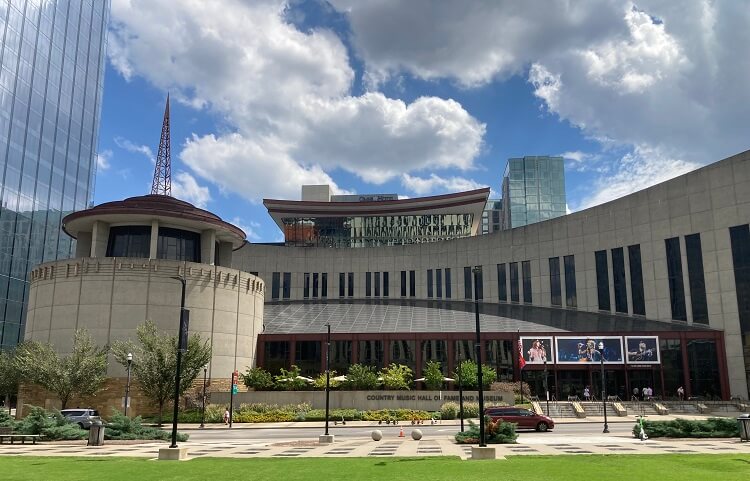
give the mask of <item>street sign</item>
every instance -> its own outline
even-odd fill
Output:
[[[238,392],[238,386],[235,384],[233,384],[232,387],[232,394],[237,394]]]

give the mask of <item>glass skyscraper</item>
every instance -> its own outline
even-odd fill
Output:
[[[510,158],[507,163],[502,183],[502,195],[503,229],[510,229],[561,216],[566,214],[566,200],[564,170],[564,161],[562,157],[537,156],[528,156],[521,158]]]
[[[22,339],[28,289],[27,274],[37,263],[72,256],[74,247],[70,238],[61,231],[61,218],[70,212],[88,207],[93,199],[97,140],[103,80],[106,30],[110,0],[0,0],[0,161],[0,347],[11,347]]]

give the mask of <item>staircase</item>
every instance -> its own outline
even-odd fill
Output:
[[[554,419],[561,418],[575,418],[577,417],[573,408],[570,402],[550,402],[549,407],[549,416]],[[542,403],[543,412],[546,414],[546,403]]]
[[[655,416],[659,415],[658,411],[652,403],[648,402],[622,402],[623,406],[627,409],[629,415],[639,416],[640,415],[651,416]]]

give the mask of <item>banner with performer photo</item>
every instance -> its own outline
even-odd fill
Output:
[[[552,337],[521,337],[522,347],[522,354],[524,359],[527,364],[544,364],[546,358],[547,363],[554,363],[553,344]]]
[[[621,364],[624,362],[622,336],[601,336],[597,337],[591,336],[556,336],[556,358],[558,364],[600,363],[603,357],[605,364]],[[604,347],[603,350],[599,348],[599,342],[603,342]]]
[[[627,357],[627,364],[660,364],[659,340],[658,336],[626,336],[625,341]]]

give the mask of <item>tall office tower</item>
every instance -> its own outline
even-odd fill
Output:
[[[566,214],[566,199],[564,173],[564,162],[562,157],[536,156],[528,156],[521,158],[513,158],[509,159],[506,166],[502,183],[502,209],[503,215],[502,230],[514,228],[564,215]]]
[[[502,199],[488,199],[482,214],[481,233],[483,234],[487,234],[501,230],[502,206]]]
[[[93,199],[97,141],[104,70],[106,28],[110,4],[109,0],[0,0],[0,163],[0,317],[0,347],[9,347],[18,343],[22,335],[29,284],[27,280],[29,270],[39,262],[72,257],[74,248],[70,237],[61,232],[61,220],[67,213],[88,207]]]

